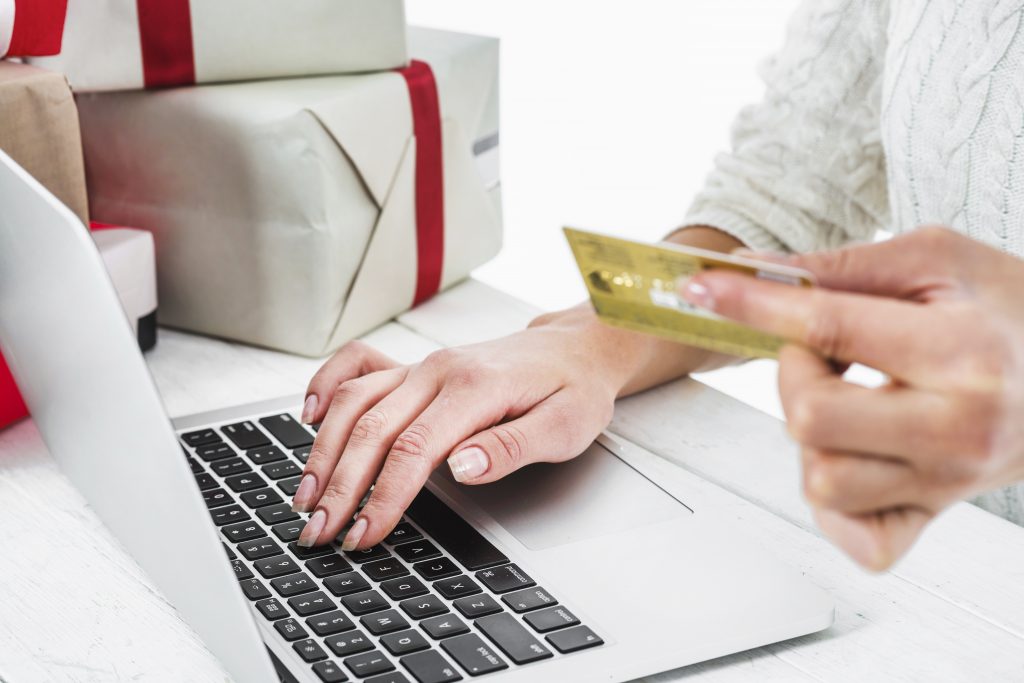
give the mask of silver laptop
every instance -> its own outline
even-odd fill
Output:
[[[439,683],[479,677],[489,681],[623,681],[825,629],[833,622],[834,602],[795,572],[742,540],[698,507],[672,497],[615,455],[623,445],[603,436],[584,455],[563,465],[533,465],[501,482],[483,487],[459,487],[440,469],[384,543],[367,551],[343,553],[336,544],[306,551],[294,543],[306,519],[291,512],[290,500],[314,435],[297,421],[298,396],[172,420],[166,413],[96,249],[79,220],[0,151],[0,344],[50,451],[94,509],[239,683],[360,680],[375,683]]]

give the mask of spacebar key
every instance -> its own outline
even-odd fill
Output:
[[[509,562],[509,558],[496,548],[467,522],[426,489],[422,489],[408,509],[408,515],[459,562],[470,570],[484,569]]]
[[[532,635],[526,629],[521,623],[507,612],[483,617],[475,621],[476,626],[510,658],[517,664],[524,664],[553,656],[551,652]]]

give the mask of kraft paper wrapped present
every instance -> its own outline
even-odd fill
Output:
[[[0,147],[73,211],[84,223],[88,221],[87,193],[78,115],[74,99],[65,78],[61,75],[30,66],[6,61],[0,61]]]
[[[162,324],[311,356],[322,356],[461,279],[498,252],[501,244],[500,186],[498,180],[498,42],[494,39],[414,28],[409,35],[412,66],[399,71],[365,75],[310,78],[143,92],[81,95],[79,99],[93,214],[100,221],[145,226],[156,235]]]
[[[60,51],[67,4],[67,0],[0,0],[0,58],[56,55]]]
[[[407,62],[403,0],[94,0],[69,0],[60,56],[31,60],[37,64],[66,74],[76,92],[164,87],[198,83],[360,72],[401,67]],[[17,0],[19,7],[26,2],[50,2],[54,0]]]

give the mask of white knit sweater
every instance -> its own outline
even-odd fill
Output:
[[[1007,252],[1024,257],[1024,0],[806,0],[793,18],[784,47],[761,67],[767,90],[762,102],[742,110],[735,124],[731,152],[718,156],[714,169],[687,216],[686,224],[715,225],[756,249],[808,251],[871,239],[879,228],[899,233],[927,224],[946,225]],[[1024,525],[1024,487],[1019,486],[979,498],[979,505]]]

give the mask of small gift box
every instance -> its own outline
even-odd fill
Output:
[[[403,0],[303,0],[294,3],[281,0],[69,0],[60,56],[31,60],[38,65],[65,73],[76,92],[164,87],[201,83],[371,71],[402,66],[407,62]],[[17,0],[21,4],[41,0]]]
[[[92,209],[97,219],[151,229],[156,237],[162,321],[171,326],[313,356],[323,355],[459,280],[499,251],[501,240],[500,187],[498,181],[498,42],[493,39],[415,28],[409,34],[413,64],[401,70],[372,74],[269,81],[145,92],[96,93],[79,97]]]

